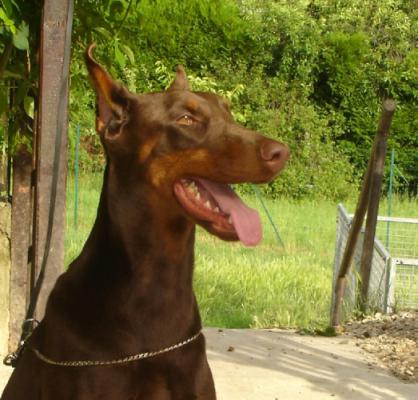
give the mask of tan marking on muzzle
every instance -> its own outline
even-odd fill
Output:
[[[155,187],[159,187],[165,184],[169,180],[179,178],[189,170],[199,174],[199,170],[206,170],[208,167],[210,158],[209,153],[206,149],[188,149],[163,156],[155,159],[152,162],[149,169],[149,175],[152,183]]]

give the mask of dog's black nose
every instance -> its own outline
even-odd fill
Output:
[[[287,147],[283,144],[273,140],[267,139],[262,142],[260,147],[260,151],[261,157],[267,167],[273,172],[279,172],[284,166],[289,157],[289,151]]]

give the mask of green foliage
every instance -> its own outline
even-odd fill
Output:
[[[335,198],[345,197],[355,187],[366,166],[377,125],[382,99],[393,96],[399,105],[395,116],[390,144],[397,151],[397,166],[409,183],[404,188],[414,193],[418,184],[417,146],[418,54],[416,47],[416,34],[418,26],[418,11],[414,1],[372,0],[366,4],[360,0],[342,1],[323,0],[282,2],[268,0],[222,1],[197,0],[173,2],[166,0],[144,0],[132,6],[124,25],[112,32],[115,17],[105,13],[90,27],[84,26],[83,46],[94,36],[101,43],[99,57],[132,91],[145,92],[165,89],[171,80],[170,73],[178,63],[186,65],[192,85],[198,89],[214,91],[232,99],[234,115],[238,121],[287,143],[292,151],[292,157],[281,179],[264,189],[273,197],[284,194],[299,197],[314,195]],[[78,0],[77,13],[87,13],[93,0]],[[84,95],[88,108],[78,102],[80,109],[72,115],[85,112],[92,104],[92,97]],[[129,4],[117,2],[122,15]],[[86,93],[85,83],[76,84]],[[104,2],[103,9],[109,9],[109,2]],[[129,44],[129,50],[120,51]],[[77,71],[83,68],[76,64]]]
[[[406,148],[406,152],[398,152],[397,165],[410,179],[409,191],[416,193],[418,182],[418,169],[408,149],[417,144],[416,120],[418,116],[417,100],[418,92],[418,70],[416,40],[416,30],[418,26],[418,9],[412,1],[375,0],[365,3],[358,0],[336,2],[325,0],[311,2],[315,7],[315,17],[322,23],[323,47],[319,60],[316,87],[313,97],[318,105],[324,110],[340,116],[339,122],[333,126],[338,147],[348,155],[351,161],[357,168],[364,170],[367,162],[370,144],[375,133],[382,100],[387,97],[392,97],[397,101],[398,107],[394,120],[390,143],[395,149]],[[409,118],[405,116],[404,108],[410,111]]]
[[[23,144],[29,149],[32,145],[32,136],[35,100],[38,92],[38,71],[37,58],[41,2],[36,0],[30,3],[14,0],[1,0],[0,15],[0,121],[0,145],[4,150],[6,145],[10,153]]]
[[[28,23],[22,22],[17,28],[14,34],[13,33],[13,37],[12,41],[14,46],[15,47],[20,50],[28,50],[29,48],[29,28],[27,24]]]
[[[149,48],[151,55],[157,59],[169,60],[174,65],[178,63],[186,64],[191,68],[199,68],[203,65],[210,66],[215,53],[217,59],[230,59],[232,50],[243,54],[251,43],[247,43],[249,26],[240,19],[238,5],[234,1],[206,0],[192,0],[175,2],[164,0],[142,0],[139,5],[135,21],[140,27],[140,34],[136,38],[136,45]]]
[[[418,8],[415,0],[373,0],[369,1],[315,0],[279,1],[267,0],[106,0],[75,0],[70,106],[71,120],[70,155],[74,154],[74,133],[76,124],[81,126],[82,168],[98,169],[103,162],[99,141],[94,131],[94,96],[87,79],[83,55],[86,47],[93,41],[97,43],[96,56],[112,75],[125,84],[131,91],[140,93],[163,90],[170,83],[175,66],[180,63],[185,66],[193,87],[198,90],[211,90],[231,100],[235,117],[238,121],[287,143],[293,152],[289,167],[278,181],[264,189],[272,196],[289,195],[294,197],[315,196],[342,198],[355,188],[366,167],[380,112],[382,100],[390,95],[398,104],[389,145],[397,151],[397,167],[405,179],[399,189],[415,194],[418,188],[417,135],[418,107],[418,50],[416,46],[416,33],[418,29]],[[2,0],[0,11],[0,51],[5,55],[7,46],[13,46],[13,56],[2,74],[18,84],[15,109],[22,115],[31,118],[33,100],[37,94],[33,78],[37,72],[32,49],[36,49],[36,23],[40,15],[28,11],[34,9],[32,3],[15,0]],[[8,106],[8,91],[0,85],[0,115]],[[17,130],[16,118],[9,112],[10,131]],[[25,65],[32,66],[29,74]]]

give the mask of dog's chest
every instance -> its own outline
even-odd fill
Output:
[[[150,374],[146,374],[146,380],[144,380],[142,376],[137,387],[138,393],[136,397],[131,400],[193,400],[199,398],[194,392],[192,385],[193,379],[187,379],[192,377],[189,377],[185,379],[178,376],[168,380],[166,374],[158,373],[154,373]]]

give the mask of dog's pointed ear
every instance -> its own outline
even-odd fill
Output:
[[[93,42],[87,49],[85,55],[86,63],[90,78],[96,91],[96,129],[98,133],[106,138],[110,137],[114,137],[121,132],[122,125],[126,120],[129,101],[129,92],[121,85],[112,79],[110,75],[97,63],[93,57],[93,50],[96,46]]]
[[[176,70],[176,75],[174,80],[168,89],[169,91],[180,90],[190,90],[189,85],[189,84],[186,73],[183,67],[182,66],[178,66]]]

